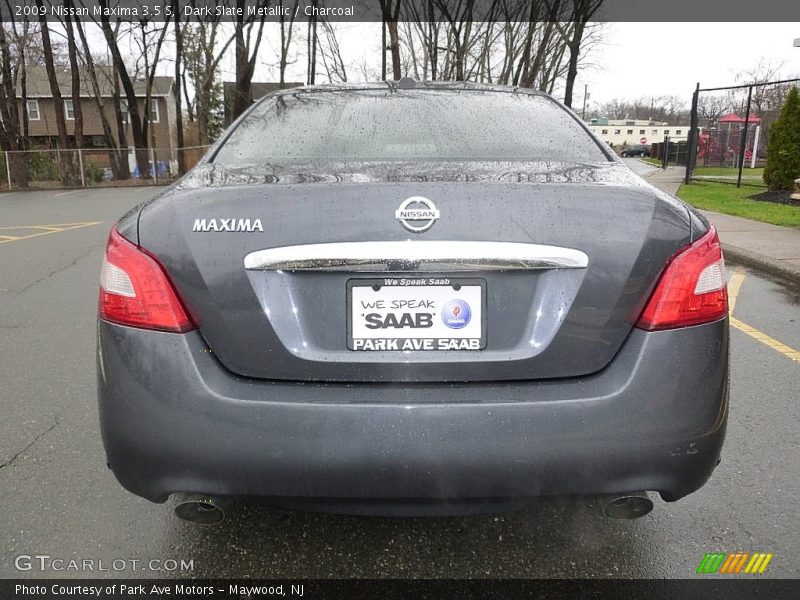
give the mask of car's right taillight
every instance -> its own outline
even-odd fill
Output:
[[[719,320],[727,314],[728,308],[726,272],[719,239],[715,229],[712,225],[703,236],[679,252],[670,260],[638,321],[635,326],[649,331],[678,328],[701,324]]]
[[[184,332],[194,329],[195,325],[180,302],[178,296],[161,265],[154,257],[123,237],[114,227],[110,233],[102,268],[98,313],[100,318],[115,323],[141,328],[172,332]]]

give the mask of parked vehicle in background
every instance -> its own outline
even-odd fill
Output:
[[[647,491],[675,501],[702,487],[719,461],[727,419],[728,339],[726,280],[717,232],[699,213],[637,177],[567,109],[545,94],[515,88],[405,81],[395,84],[319,86],[278,91],[255,104],[186,178],[120,220],[111,232],[101,275],[98,331],[98,388],[102,432],[110,468],[126,489],[158,503],[181,492],[178,515],[200,523],[220,520],[222,498],[259,495],[274,504],[342,512],[407,514],[494,510],[530,496],[575,494],[602,496],[606,515],[632,518],[652,509]]]
[[[650,149],[648,146],[640,145],[635,145],[624,149],[620,152],[622,157],[650,157]]]

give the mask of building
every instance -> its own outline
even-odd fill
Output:
[[[58,148],[59,140],[53,97],[45,68],[41,66],[32,66],[27,69],[26,98],[29,127],[28,133],[32,148]],[[176,160],[177,137],[176,108],[173,93],[173,78],[156,76],[154,80],[151,95],[150,124],[148,128],[148,140],[157,151],[160,160]],[[87,73],[82,71],[80,106],[82,111],[84,144],[87,152],[108,147],[101,119],[94,97],[93,89]],[[104,114],[108,119],[115,140],[118,144],[117,126],[113,101],[114,89],[111,69],[106,67],[96,67]],[[66,126],[70,142],[74,144],[74,130],[75,100],[72,96],[72,82],[70,68],[57,67],[57,79],[64,106]],[[133,135],[125,110],[127,103],[124,92],[120,91],[126,144],[129,148],[133,146]],[[144,111],[146,92],[146,80],[137,80],[133,83],[140,111]],[[16,91],[21,105],[21,88]]]
[[[671,125],[665,122],[658,122],[646,120],[613,120],[605,118],[595,118],[588,123],[589,128],[599,137],[614,148],[621,148],[636,145],[650,145],[654,143],[663,142],[665,136],[669,136],[670,140],[674,142],[686,141],[690,130],[690,125]]]
[[[253,100],[255,101],[270,93],[278,90],[304,86],[305,84],[301,82],[284,82],[283,86],[278,82],[252,82],[250,88]],[[233,113],[234,95],[237,83],[228,81],[223,83],[224,121],[226,127],[232,123],[234,119]]]

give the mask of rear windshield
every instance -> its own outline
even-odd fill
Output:
[[[404,90],[392,92],[382,89],[374,90],[315,92],[282,95],[262,101],[239,125],[218,151],[213,162],[227,167],[314,161],[452,160],[456,161],[552,161],[595,163],[609,160],[590,136],[564,109],[548,98],[522,94],[480,91]]]

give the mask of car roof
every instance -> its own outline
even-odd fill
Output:
[[[455,92],[474,91],[521,94],[551,98],[548,94],[535,89],[513,86],[460,81],[456,82],[448,81],[420,81],[409,78],[405,78],[398,81],[351,83],[320,84],[295,87],[278,90],[266,95],[265,97],[273,97],[283,95],[293,95],[306,93],[327,92],[348,92],[388,90],[393,91],[410,91],[417,90]]]

